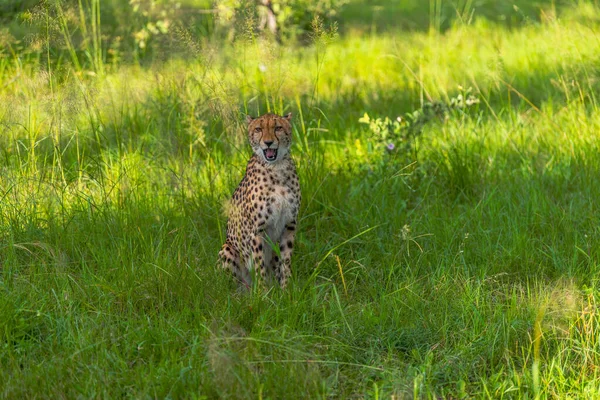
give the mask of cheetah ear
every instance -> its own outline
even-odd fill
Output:
[[[291,121],[292,117],[292,113],[291,112],[287,114],[284,117],[286,120]]]
[[[252,116],[248,115],[246,115],[246,119],[245,117],[246,123],[250,124],[254,119]]]

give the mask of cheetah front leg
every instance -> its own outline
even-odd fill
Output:
[[[264,231],[256,235],[252,240],[252,250],[253,270],[255,271],[259,270],[263,282],[265,282],[266,276],[265,253],[265,246],[267,245],[266,241],[262,235],[264,235]]]
[[[222,268],[230,271],[238,281],[248,287],[250,286],[251,282],[251,278],[249,272],[240,258],[239,253],[231,244],[225,243],[219,253],[219,257],[220,259]]]
[[[291,275],[291,258],[295,239],[296,221],[294,220],[287,224],[286,225],[281,237],[279,245],[281,257],[281,261],[274,259],[276,267],[276,275],[281,288],[286,288],[287,282]]]

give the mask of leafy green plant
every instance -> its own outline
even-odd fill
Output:
[[[447,103],[439,101],[425,102],[421,108],[397,117],[393,120],[388,117],[382,117],[372,118],[366,112],[359,120],[360,123],[368,125],[370,131],[374,140],[380,148],[384,148],[389,152],[395,152],[400,148],[404,147],[410,144],[411,139],[421,133],[425,125],[436,120],[442,123],[449,119],[453,112],[459,111],[464,113],[469,109],[479,104],[479,99],[473,94],[471,87],[465,90],[460,87],[461,92],[456,96],[451,98]]]

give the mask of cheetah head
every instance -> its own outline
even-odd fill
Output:
[[[248,130],[249,140],[255,154],[269,164],[274,163],[282,159],[289,151],[291,143],[291,120],[292,114],[290,113],[282,117],[274,114],[269,113],[253,119],[251,116],[247,116]]]

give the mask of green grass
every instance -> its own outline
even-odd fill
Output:
[[[600,396],[598,311],[600,259],[600,145],[598,4],[584,1],[572,6],[542,2],[526,11],[536,18],[518,18],[508,25],[480,17],[430,29],[428,8],[418,13],[421,29],[365,31],[356,20],[357,1],[349,3],[340,36],[330,41],[324,35],[311,46],[278,46],[257,40],[185,42],[194,58],[168,57],[136,62],[104,62],[108,56],[89,42],[88,49],[64,40],[59,46],[14,44],[0,58],[0,392],[2,398],[45,397],[296,398],[591,398]],[[257,113],[293,111],[295,148],[303,195],[292,281],[287,290],[257,288],[245,294],[215,264],[226,231],[222,206],[242,177],[249,151],[243,131],[243,112]],[[450,101],[462,88],[471,87],[481,102],[467,111],[452,111],[445,121],[434,119],[395,153],[384,153],[360,116],[397,118],[433,100]],[[367,12],[363,22],[369,27],[374,17]],[[497,10],[491,6],[480,11],[485,16]]]

